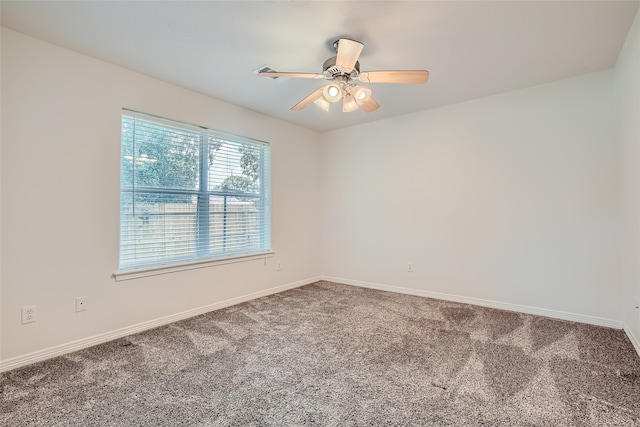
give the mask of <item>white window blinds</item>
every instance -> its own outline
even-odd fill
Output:
[[[270,174],[270,149],[267,143],[221,133],[207,129],[144,115],[126,110],[122,114],[121,151],[120,252],[119,269],[125,270],[263,253],[270,250],[269,184]]]

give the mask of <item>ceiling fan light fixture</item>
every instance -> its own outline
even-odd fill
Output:
[[[329,102],[334,103],[340,101],[343,97],[343,92],[338,84],[333,83],[326,86],[323,90],[323,95],[325,99]]]
[[[357,85],[355,85],[354,90],[353,88],[352,94],[356,101],[358,105],[361,105],[367,102],[371,96],[371,90],[365,87]]]
[[[359,107],[356,101],[351,94],[345,94],[342,111],[345,112],[350,112],[355,111]]]
[[[322,96],[318,98],[313,102],[317,105],[322,109],[327,112],[331,111],[330,110],[330,106],[331,104]]]

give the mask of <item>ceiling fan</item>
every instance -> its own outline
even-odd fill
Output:
[[[291,110],[301,110],[313,102],[325,111],[329,111],[331,104],[342,101],[342,112],[353,112],[359,107],[368,113],[381,107],[371,95],[371,89],[352,82],[356,80],[366,83],[404,83],[423,84],[427,82],[429,77],[429,72],[425,70],[360,71],[360,66],[358,59],[364,47],[363,43],[350,39],[343,38],[334,42],[333,46],[337,55],[324,61],[322,73],[278,72],[272,70],[267,67],[257,71],[257,75],[275,78],[283,77],[296,78],[325,79],[331,83],[317,89],[291,108]]]

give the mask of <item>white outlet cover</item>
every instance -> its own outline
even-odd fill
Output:
[[[22,309],[21,314],[21,318],[22,324],[25,324],[35,322],[37,319],[37,306],[33,305],[31,306],[23,306]]]
[[[86,295],[81,297],[77,297],[76,300],[76,312],[80,312],[85,311],[88,309],[87,304],[87,299]]]

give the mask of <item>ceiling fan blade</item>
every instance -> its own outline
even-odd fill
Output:
[[[375,100],[372,96],[367,101],[360,106],[365,112],[371,112],[379,108],[380,106]]]
[[[311,73],[284,72],[265,71],[257,73],[260,76],[264,76],[274,78],[282,77],[283,78],[312,78],[316,79],[325,78],[325,74]]]
[[[425,70],[399,70],[397,71],[375,71],[363,72],[359,74],[358,79],[363,82],[372,83],[404,83],[423,84],[427,82],[429,77],[429,72]]]
[[[311,103],[313,102],[322,96],[323,87],[317,89],[309,95],[294,106],[290,109],[296,111],[301,110]]]
[[[338,39],[336,65],[352,70],[354,68],[357,61],[364,46],[362,43],[353,40],[347,39]]]

